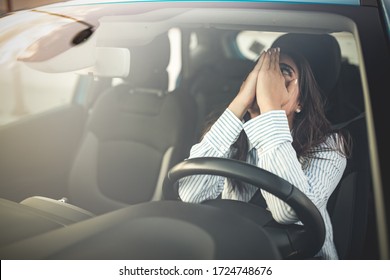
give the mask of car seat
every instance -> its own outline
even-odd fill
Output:
[[[123,83],[111,88],[99,96],[92,109],[85,130],[85,135],[71,170],[69,185],[69,202],[96,214],[100,214],[133,204],[154,200],[159,200],[161,196],[161,186],[166,173],[172,165],[184,159],[192,142],[192,130],[188,123],[191,119],[192,105],[176,91],[168,92],[168,73],[166,69],[168,65],[170,56],[170,45],[168,35],[163,33],[147,45],[130,47],[131,60],[129,77]]]
[[[227,58],[223,58],[216,63],[212,63],[204,65],[193,75],[189,92],[195,101],[197,110],[197,119],[196,123],[197,139],[199,139],[204,128],[208,126],[208,122],[213,120],[222,113],[237,94],[244,80],[254,66],[253,61],[247,59]]]
[[[353,259],[366,258],[364,245],[366,241],[369,217],[373,210],[370,206],[372,202],[372,196],[368,146],[366,124],[364,116],[364,107],[363,94],[358,67],[342,60],[340,48],[336,38],[328,34],[295,34],[291,33],[280,36],[272,45],[276,47],[292,49],[302,53],[307,59],[313,71],[315,77],[324,95],[326,102],[326,113],[334,128],[348,130],[353,142],[352,154],[347,163],[347,167],[338,186],[331,196],[328,202],[328,210],[333,224],[334,240],[340,259]]]

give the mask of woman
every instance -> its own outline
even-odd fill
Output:
[[[240,91],[228,107],[203,136],[201,142],[192,147],[190,157],[219,157],[239,159],[258,166],[287,180],[308,196],[318,208],[325,221],[326,235],[324,244],[318,255],[325,259],[338,259],[337,253],[334,245],[331,221],[326,209],[327,201],[339,182],[345,169],[348,147],[346,139],[341,133],[334,132],[325,116],[321,96],[308,63],[302,56],[289,52],[281,52],[278,47],[262,53],[257,63],[241,87]],[[183,201],[197,203],[210,199],[216,199],[220,194],[223,199],[233,199],[249,202],[256,192],[257,188],[233,180],[211,175],[196,175],[181,179],[179,183],[179,195]],[[287,224],[300,222],[295,213],[287,204],[262,189],[261,194],[264,198],[268,208],[277,222]]]

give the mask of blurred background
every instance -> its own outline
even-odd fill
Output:
[[[18,10],[31,8],[39,6],[53,3],[67,1],[65,0],[0,0],[0,15]]]

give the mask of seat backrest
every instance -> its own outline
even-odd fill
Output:
[[[324,95],[326,102],[326,113],[328,118],[334,126],[341,127],[349,133],[352,139],[352,151],[351,156],[348,160],[347,167],[339,184],[329,199],[327,207],[332,220],[334,240],[340,259],[357,259],[363,257],[365,240],[366,241],[368,217],[373,209],[369,206],[372,202],[368,145],[365,119],[362,114],[364,110],[363,92],[358,67],[342,60],[340,48],[337,41],[333,36],[326,34],[285,34],[278,38],[272,45],[299,51],[306,57],[313,71],[315,77]]]
[[[366,242],[369,219],[369,217],[373,212],[372,204],[373,200],[371,186],[368,147],[365,118],[361,118],[352,122],[345,127],[349,132],[354,140],[353,143],[352,154],[348,161],[347,168],[338,186],[330,198],[327,206],[333,225],[334,240],[340,259],[358,259],[365,258],[364,245]]]
[[[327,99],[331,94],[331,93],[335,88],[339,78],[341,69],[341,52],[340,47],[337,41],[333,36],[326,34],[309,34],[289,33],[280,36],[272,44],[273,47],[280,47],[282,51],[286,49],[292,50],[301,53],[308,61],[318,84]]]
[[[328,203],[328,208],[334,227],[334,239],[340,259],[353,259],[372,258],[375,253],[373,250],[376,246],[371,246],[376,238],[372,238],[375,234],[374,210],[368,143],[366,121],[364,115],[364,105],[363,92],[358,67],[349,63],[348,61],[343,61],[338,82],[329,99],[333,102],[334,106],[328,107],[328,118],[334,123],[341,123],[351,136],[353,142],[351,156],[348,160],[347,168],[338,187],[332,195]]]
[[[254,67],[253,61],[244,59],[224,59],[217,63],[207,64],[200,68],[194,76],[191,82],[190,93],[193,97],[197,106],[197,123],[196,130],[199,137],[208,119],[213,117],[210,115],[224,110],[237,94],[243,82],[250,71]]]
[[[130,48],[131,58],[131,68],[129,77],[124,83],[114,87],[103,93],[97,100],[93,107],[86,127],[85,136],[71,171],[69,186],[69,202],[97,214],[117,209],[131,204],[160,199],[162,182],[166,173],[171,166],[184,158],[189,148],[186,143],[192,140],[190,127],[187,122],[190,117],[190,104],[185,103],[183,98],[175,92],[168,92],[168,74],[166,69],[169,62],[170,48],[168,34],[162,34],[148,45]]]

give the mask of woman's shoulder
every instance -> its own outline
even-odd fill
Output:
[[[325,138],[325,140],[323,144],[330,146],[338,146],[336,145],[340,143],[340,141],[345,141],[343,140],[344,136],[339,132],[330,132]]]
[[[345,156],[347,156],[349,152],[350,148],[350,143],[348,139],[345,134],[339,131],[335,132],[333,132],[328,134],[325,138],[323,142],[313,149],[315,151],[331,151],[338,152]]]

